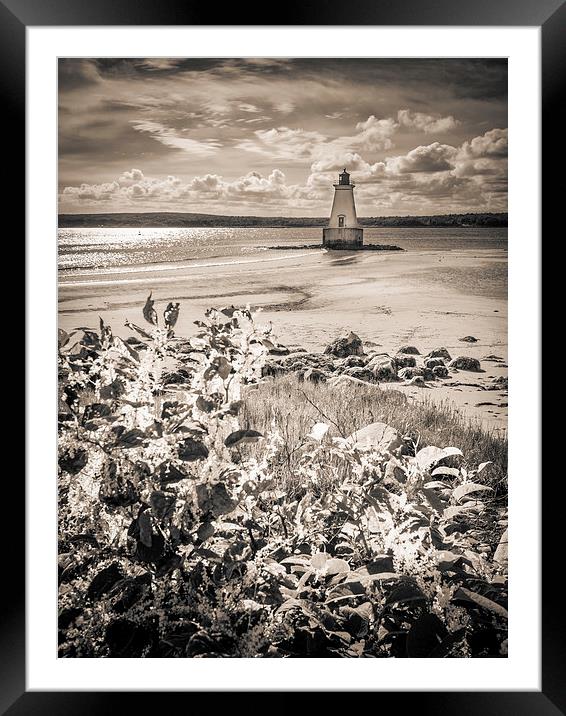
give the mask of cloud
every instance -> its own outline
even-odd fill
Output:
[[[329,151],[320,159],[315,161],[311,166],[311,173],[333,172],[340,171],[346,167],[350,172],[355,171],[362,171],[367,168],[367,164],[358,153],[352,152],[342,152],[338,151],[334,152]]]
[[[398,121],[402,126],[419,130],[427,134],[447,132],[457,127],[459,123],[452,115],[443,117],[438,115],[432,115],[420,112],[413,112],[407,109],[398,110]]]
[[[197,140],[186,137],[179,136],[174,129],[165,126],[158,122],[146,120],[139,121],[133,120],[131,123],[133,128],[140,132],[148,133],[156,140],[166,146],[200,157],[205,157],[217,152],[222,146],[218,139],[213,139]]]
[[[373,114],[368,119],[357,124],[355,134],[331,138],[315,130],[308,130],[283,126],[266,130],[255,130],[253,139],[245,139],[236,144],[237,149],[265,155],[273,159],[298,161],[302,160],[319,161],[334,167],[349,163],[358,149],[373,151],[387,149],[393,146],[392,137],[399,125],[392,118],[378,119]]]
[[[483,157],[506,157],[508,152],[508,130],[495,128],[487,132],[483,135],[475,138],[470,141],[463,144],[461,150],[462,155],[470,158]]]
[[[311,160],[315,155],[319,147],[327,141],[325,136],[316,131],[309,131],[302,129],[292,129],[285,126],[281,127],[254,131],[254,139],[246,139],[236,144],[237,148],[246,151],[265,155],[273,159],[292,160],[297,161],[301,159]]]
[[[457,149],[451,146],[435,142],[429,145],[416,147],[405,155],[387,159],[386,163],[388,171],[395,174],[430,172],[436,172],[448,170],[453,168],[452,158],[456,155]]]
[[[250,103],[243,102],[238,105],[238,109],[243,112],[250,113],[257,113],[261,111],[258,107]]]
[[[72,59],[60,58],[58,62],[58,89],[60,93],[76,90],[80,90],[99,83],[101,79],[95,63],[87,59]]]
[[[371,115],[363,122],[356,123],[357,134],[351,137],[345,137],[338,140],[342,143],[348,143],[353,146],[368,150],[373,150],[388,149],[393,146],[392,137],[399,126],[397,122],[392,118],[378,119],[373,115]]]
[[[455,174],[459,176],[477,177],[487,181],[486,177],[499,177],[499,182],[495,179],[491,180],[492,185],[500,184],[504,178],[506,185],[507,172],[508,133],[507,129],[496,128],[488,131],[484,134],[462,144],[455,158]]]
[[[277,112],[283,114],[289,114],[293,112],[295,108],[295,103],[289,100],[282,100],[284,101],[279,101],[273,104],[273,109]]]

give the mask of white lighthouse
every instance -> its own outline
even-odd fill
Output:
[[[335,191],[330,219],[327,227],[323,229],[323,246],[336,249],[357,249],[363,246],[363,230],[358,224],[353,193],[354,184],[350,183],[350,174],[345,170],[339,174],[339,183],[334,185]]]

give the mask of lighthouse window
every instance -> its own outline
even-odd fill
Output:
[[[343,215],[339,215],[338,220],[338,226],[340,227],[344,227],[345,223],[345,216]]]

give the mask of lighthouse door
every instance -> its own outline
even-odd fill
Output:
[[[339,215],[338,220],[338,224],[339,228],[340,228],[344,227],[345,223],[345,216],[343,215]]]

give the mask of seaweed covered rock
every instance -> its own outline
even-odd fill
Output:
[[[445,366],[444,359],[436,357],[432,358],[427,358],[424,363],[425,367],[432,369],[439,366]]]
[[[371,358],[366,367],[371,370],[376,380],[386,382],[394,381],[398,380],[397,367],[394,360],[387,354],[378,354],[371,357]]]
[[[353,355],[361,355],[364,353],[363,344],[359,336],[353,332],[350,332],[347,336],[338,338],[328,345],[325,350],[325,354],[329,354],[341,358]]]
[[[397,368],[416,367],[416,360],[414,356],[415,355],[397,354],[393,359]]]
[[[448,377],[449,373],[447,367],[443,364],[441,365],[437,365],[432,368],[432,371],[436,379],[437,378],[444,378]]]
[[[410,380],[417,376],[421,376],[425,381],[434,380],[435,376],[433,370],[425,367],[407,367],[400,370],[398,374],[398,378],[405,380]]]
[[[458,356],[449,363],[449,367],[464,370],[476,372],[481,372],[481,365],[479,360],[475,358],[466,356]]]
[[[451,359],[451,355],[445,347],[439,347],[441,348],[434,349],[427,354],[426,358],[430,359],[433,358],[441,358],[450,361]]]
[[[409,345],[403,345],[405,346],[401,346],[398,350],[398,354],[420,355],[420,351],[415,346]]]

